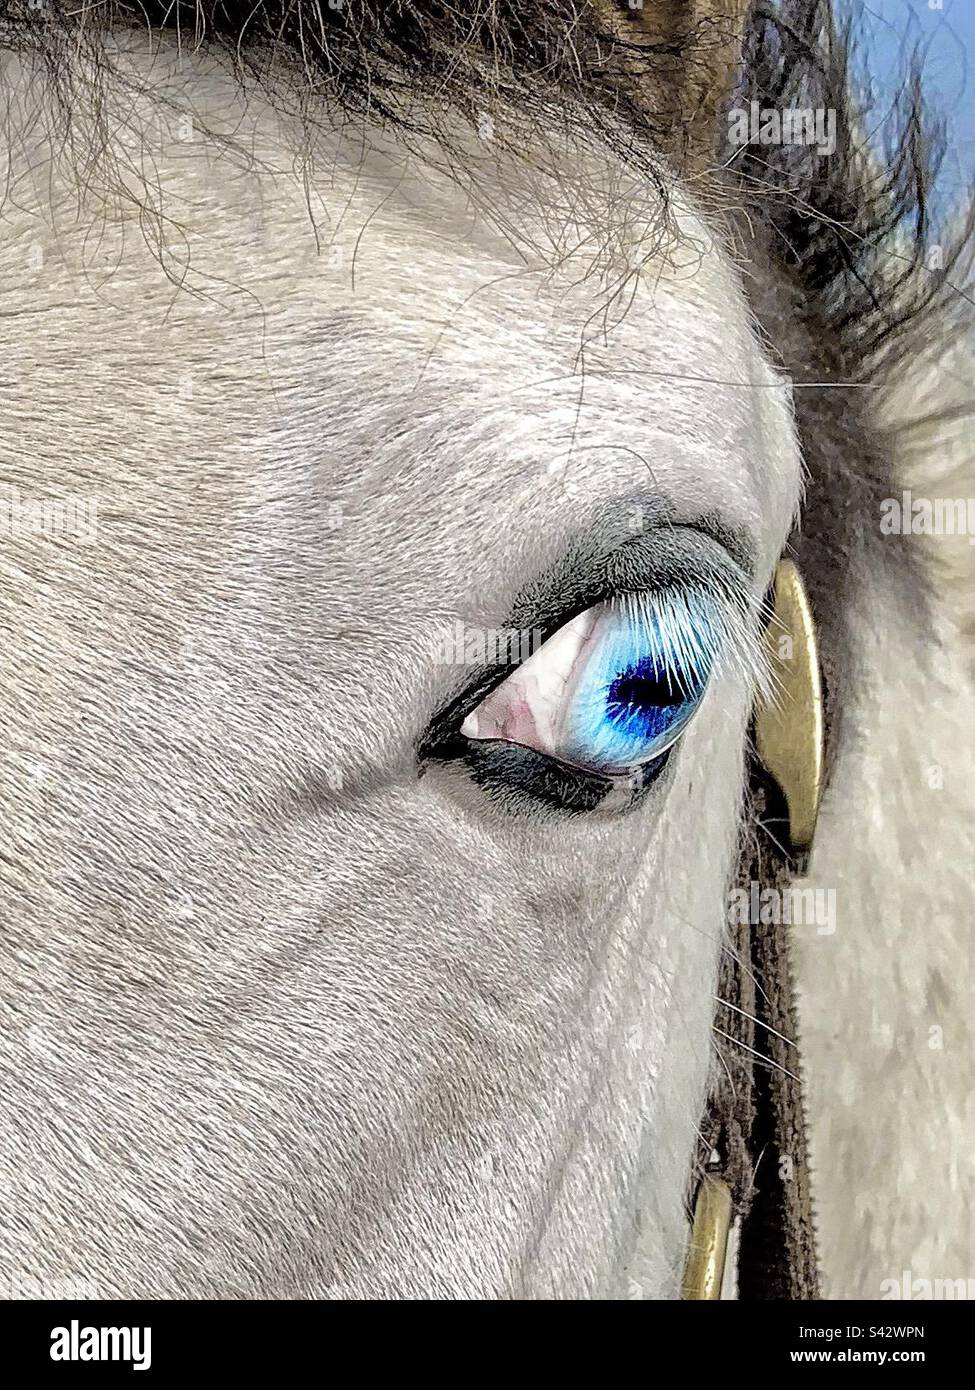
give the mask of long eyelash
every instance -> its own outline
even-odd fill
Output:
[[[766,643],[761,638],[764,610],[762,602],[737,588],[718,583],[714,585],[695,584],[621,595],[610,601],[631,622],[655,634],[668,682],[673,678],[681,695],[690,700],[710,677],[730,670],[743,677],[754,692],[766,700],[775,694],[775,683]]]

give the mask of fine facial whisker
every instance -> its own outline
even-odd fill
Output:
[[[752,1055],[764,1064],[775,1070],[780,1071],[798,1083],[800,1082],[800,1077],[773,1059],[735,1038],[715,1025],[712,1025],[712,1031]]]

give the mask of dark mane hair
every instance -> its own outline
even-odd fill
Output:
[[[836,152],[826,159],[798,145],[744,146],[736,163],[744,199],[773,232],[773,255],[799,276],[820,323],[841,349],[846,371],[862,379],[893,367],[937,317],[943,334],[957,315],[969,322],[965,285],[974,226],[970,209],[955,229],[939,228],[930,215],[931,194],[944,156],[944,123],[929,116],[922,95],[922,64],[917,54],[909,58],[902,93],[884,119],[878,116],[866,100],[866,66],[859,59],[857,21],[851,16],[838,28],[830,0],[758,0],[749,16],[737,102],[775,108],[810,107],[836,111]]]
[[[63,1],[0,0],[0,47],[38,51],[59,87],[80,42],[96,53],[99,35],[114,27],[140,27],[175,32],[189,49],[201,44],[225,54],[243,79],[266,83],[273,64],[286,55],[303,107],[324,98],[350,113],[442,136],[442,113],[455,112],[473,125],[499,107],[552,110],[552,102],[582,109],[592,133],[632,162],[651,146],[673,150],[675,130],[705,120],[717,130],[713,110],[681,109],[666,78],[705,66],[716,50],[734,43],[733,24],[710,16],[683,27],[675,0],[644,0],[632,10],[621,0],[299,0],[114,0],[88,15]],[[767,253],[797,278],[818,324],[837,344],[843,373],[855,379],[908,349],[906,329],[959,310],[959,262],[971,244],[971,218],[946,247],[929,216],[929,198],[943,149],[943,130],[925,115],[918,62],[913,64],[882,149],[867,136],[864,84],[858,81],[855,19],[836,25],[833,0],[754,0],[747,15],[742,56],[732,101],[746,106],[827,108],[836,112],[837,148],[828,159],[798,144],[713,148],[714,165],[754,217],[768,229]],[[80,93],[69,91],[61,100],[76,104]]]

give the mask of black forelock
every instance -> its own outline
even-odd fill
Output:
[[[722,131],[714,112],[675,111],[660,72],[694,64],[728,33],[713,18],[680,24],[681,6],[672,0],[642,0],[648,24],[639,30],[629,22],[635,12],[620,0],[259,0],[114,0],[89,12],[63,0],[0,0],[0,45],[38,50],[55,79],[81,41],[96,49],[99,34],[113,27],[143,27],[177,34],[187,50],[202,44],[225,55],[243,77],[262,81],[283,59],[305,111],[319,99],[354,116],[399,124],[442,138],[446,111],[476,124],[494,109],[518,109],[550,124],[561,103],[581,112],[594,135],[637,164],[652,147],[672,148],[674,123],[696,119]],[[845,373],[858,375],[882,355],[896,355],[908,338],[903,329],[958,303],[954,271],[971,240],[968,226],[932,263],[931,246],[939,241],[928,210],[942,143],[940,129],[925,118],[918,67],[910,74],[883,147],[869,135],[852,18],[838,27],[832,0],[753,0],[745,27],[742,60],[730,103],[829,108],[837,113],[837,150],[826,159],[800,144],[714,149],[713,169],[769,233],[767,253],[794,274],[825,332],[837,342]]]

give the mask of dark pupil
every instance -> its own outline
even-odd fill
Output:
[[[681,685],[672,672],[668,681],[667,673],[659,671],[651,657],[623,673],[611,682],[608,694],[609,707],[619,707],[624,710],[629,709],[671,708],[687,704],[687,695],[681,691]]]

